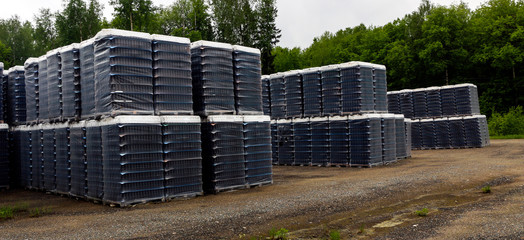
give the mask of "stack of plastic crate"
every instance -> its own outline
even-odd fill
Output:
[[[37,58],[28,58],[25,62],[24,66],[25,74],[25,82],[26,104],[26,119],[28,123],[35,122],[38,118],[38,111],[39,113],[38,104],[39,95],[38,86],[39,82],[38,75],[39,64]]]
[[[434,119],[424,119],[420,120],[420,126],[422,137],[422,149],[431,149],[436,148],[437,144],[436,139],[435,124],[433,120]]]
[[[35,125],[31,127],[31,153],[32,151],[31,158],[31,178],[32,176],[31,188],[36,189],[43,189],[43,139],[42,141],[43,133],[42,127],[39,123],[39,125]]]
[[[399,114],[395,114],[394,116],[395,132],[396,154],[396,159],[400,159],[408,157],[406,150],[406,145],[407,143],[406,138],[405,123],[405,119],[403,115]]]
[[[440,87],[431,87],[426,89],[426,93],[427,99],[426,98],[427,104],[427,117],[437,118],[442,117],[443,113],[442,112],[442,104],[440,92]]]
[[[162,128],[160,117],[154,116],[118,116],[114,118],[108,118],[100,121],[102,141],[103,174],[103,201],[123,206],[151,201],[164,199],[164,177]]]
[[[334,116],[329,118],[329,155],[330,165],[341,166],[346,166],[349,164],[350,144],[350,132],[348,118],[347,116]]]
[[[364,166],[368,167],[382,164],[382,152],[381,129],[381,116],[378,114],[370,114],[366,115],[349,116],[351,149],[350,154],[350,166]]]
[[[2,62],[0,62],[0,122],[4,122],[4,113],[5,107],[4,109],[5,101],[5,94],[6,92],[4,90],[4,63]]]
[[[9,187],[9,159],[8,148],[6,147],[2,147],[0,150],[0,189],[10,188]],[[8,134],[9,128],[7,124],[0,124],[0,144],[3,146],[7,146],[8,144]]]
[[[7,112],[7,117],[8,123],[13,125],[24,124],[26,121],[26,104],[25,81],[25,72],[23,66],[16,66],[9,69],[8,72],[7,101],[8,105]]]
[[[59,121],[63,113],[63,103],[62,74],[60,49],[54,49],[49,51],[46,55],[47,59],[47,99],[48,115],[48,119],[55,121]]]
[[[373,64],[373,72],[374,94],[374,110],[378,112],[385,112],[388,110],[387,107],[387,88],[386,67],[383,65]]]
[[[311,164],[315,166],[327,166],[330,161],[329,156],[330,158],[330,138],[329,119],[326,117],[315,117],[310,119],[311,121],[311,152],[312,150],[311,158]]]
[[[261,77],[262,85],[262,98],[263,114],[266,115],[270,116],[271,114],[271,103],[270,98],[271,98],[270,94],[269,77],[270,76],[265,75]]]
[[[472,84],[460,84],[455,86],[455,98],[457,109],[457,115],[476,115],[480,114],[478,96],[477,87]]]
[[[417,118],[426,118],[427,116],[427,93],[425,89],[421,88],[417,89],[412,90],[414,117]]]
[[[434,120],[434,128],[436,139],[435,147],[438,148],[451,148],[451,141],[450,137],[449,120],[446,118],[439,118]]]
[[[81,104],[80,71],[80,65],[79,44],[72,44],[67,46],[60,49],[62,81],[62,88],[63,110],[62,117],[65,119],[80,119],[81,115]]]
[[[193,97],[195,114],[203,116],[218,114],[234,114],[235,110],[233,60],[233,50],[231,45],[223,43],[204,41],[199,41],[191,43],[192,79],[193,77]]]
[[[280,74],[273,74],[269,76],[271,101],[271,118],[276,119],[285,118],[286,114],[286,105],[285,84],[284,77]]]
[[[288,119],[281,119],[277,120],[278,130],[278,161],[279,164],[288,165],[294,165],[295,154],[294,149],[295,144],[293,124],[292,120]]]
[[[235,45],[233,48],[233,63],[234,75],[235,97],[236,114],[263,115],[262,100],[261,68],[260,50],[243,46]]]
[[[164,179],[165,197],[168,199],[179,197],[190,197],[203,194],[202,179],[202,151],[201,128],[200,117],[196,116],[163,116],[161,121],[162,125],[162,132],[164,172]]]
[[[301,76],[299,71],[290,71],[283,74],[284,81],[285,87],[285,95],[286,115],[285,113],[286,118],[297,118],[302,117],[303,113],[303,109],[304,105],[303,104]]]
[[[442,115],[446,117],[449,117],[457,115],[457,111],[456,106],[457,108],[457,103],[455,99],[455,91],[454,86],[442,86],[440,89],[441,102],[442,110]]]
[[[406,141],[406,156],[409,157],[411,156],[412,144],[412,120],[408,118],[404,118],[405,133]]]
[[[465,116],[467,117],[463,117],[463,123],[465,134],[466,142],[466,146],[469,147],[483,147],[484,143],[483,136],[484,138],[481,128],[480,117],[478,116]]]
[[[465,146],[466,146],[466,140],[464,124],[463,125],[462,117],[450,117],[449,120],[450,137],[451,143],[451,147],[454,148],[461,148]]]
[[[279,157],[278,159],[279,153],[279,143],[280,138],[278,130],[278,125],[277,120],[271,120],[271,133],[272,153],[272,159],[273,164],[278,164],[279,162]]]
[[[154,88],[154,106],[156,115],[177,114],[186,114],[188,115],[193,113],[192,83],[191,72],[191,64],[190,43],[189,39],[184,38],[160,35],[152,35],[153,66]]]
[[[249,186],[254,186],[272,183],[272,161],[270,123],[270,116],[243,116],[244,124],[244,143],[246,178],[246,184]]]
[[[373,80],[372,65],[368,63],[358,62],[350,62],[339,65],[340,71],[341,90],[342,98],[342,112],[346,114],[349,113],[357,113],[374,111],[374,89]]]
[[[79,47],[80,63],[80,74],[81,96],[81,115],[82,119],[86,119],[94,117],[96,113],[95,98],[95,83],[94,60],[94,39],[89,39],[80,43]]]
[[[86,169],[87,187],[86,197],[93,200],[102,200],[104,193],[104,177],[103,172],[104,170],[102,150],[102,131],[100,126],[100,122],[95,120],[91,120],[86,122],[86,161],[87,165]]]
[[[309,118],[298,118],[293,120],[294,138],[294,153],[295,153],[294,157],[295,159],[294,164],[304,166],[311,165],[312,145],[312,140],[310,120]]]
[[[58,123],[54,125],[55,137],[55,146],[56,168],[56,192],[63,194],[69,194],[70,190],[71,180],[71,160],[70,137],[70,128],[68,123]]]
[[[381,129],[382,151],[382,160],[384,164],[393,162],[397,159],[396,152],[396,135],[395,114],[381,114]]]
[[[203,174],[203,183],[204,191],[209,192],[218,192],[246,187],[246,177],[244,153],[243,120],[242,116],[226,115],[217,115],[206,118],[202,125],[202,142]]]
[[[413,93],[411,90],[400,90],[399,93],[400,108],[401,112],[399,112],[405,116],[405,118],[414,118],[415,116],[414,112]]]
[[[387,93],[387,99],[388,113],[401,114],[402,114],[400,100],[400,91],[391,91]]]
[[[15,131],[17,131],[19,136],[17,143],[17,149],[19,152],[20,177],[20,187],[31,187],[31,182],[32,168],[31,170],[32,162],[32,155],[33,155],[31,150],[32,146],[31,131],[32,126],[24,125],[16,127]]]
[[[42,142],[43,146],[42,150],[43,168],[43,186],[45,190],[50,191],[56,191],[56,153],[55,134],[55,130],[53,124],[46,124],[42,126]]]
[[[48,71],[47,70],[47,58],[45,55],[38,58],[38,67],[39,65],[38,74],[38,98],[38,109],[39,113],[38,120],[42,121],[47,120],[49,116],[48,99],[48,94],[47,75]],[[93,101],[94,98],[91,98],[90,101]]]
[[[95,94],[96,116],[113,116],[125,114],[133,114],[154,115],[153,91],[152,36],[146,33],[142,33],[111,29],[104,29],[95,36],[94,49]]]
[[[423,144],[423,139],[421,125],[420,120],[416,119],[413,119],[411,123],[411,130],[412,148],[415,149],[422,149],[424,145]]]
[[[71,174],[70,191],[70,195],[78,197],[85,197],[87,192],[87,163],[86,140],[86,121],[82,121],[70,125],[70,168]]]
[[[323,115],[326,116],[340,115],[342,110],[342,103],[341,82],[340,73],[338,65],[332,65],[326,66],[320,68],[321,77],[322,93],[322,103]]]
[[[311,68],[309,69],[301,70],[300,73],[302,77],[303,104],[305,118],[306,117],[317,116],[321,116],[322,112],[322,86],[321,81],[320,68]],[[273,94],[273,90],[269,93]],[[270,99],[273,100],[273,98]]]

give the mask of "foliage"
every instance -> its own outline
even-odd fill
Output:
[[[490,0],[475,10],[471,10],[463,3],[447,6],[434,5],[429,0],[423,0],[417,10],[382,26],[370,26],[360,25],[340,30],[334,33],[328,32],[314,39],[312,45],[302,50],[286,48],[273,48],[274,71],[285,71],[294,69],[320,66],[351,61],[366,61],[386,65],[388,69],[388,90],[395,90],[470,82],[479,86],[479,95],[482,113],[489,115],[493,109],[504,112],[511,107],[524,104],[524,95],[520,94],[524,89],[524,69],[520,67],[524,61],[524,2],[512,0]]]
[[[97,0],[92,0],[89,2],[89,6],[82,0],[70,0],[63,11],[56,14],[56,20],[55,25],[57,33],[58,39],[57,39],[60,46],[67,45],[76,42],[80,42],[94,36],[97,32],[101,30],[102,20],[102,8]]]
[[[45,215],[52,213],[52,210],[50,208],[46,207],[42,208],[34,208],[29,210],[29,216],[33,218],[37,218],[42,216]]]
[[[10,207],[0,207],[0,218],[1,220],[5,220],[10,219],[14,217],[14,208]]]
[[[488,184],[487,186],[482,187],[481,191],[484,193],[491,193],[491,188]]]
[[[421,209],[423,210],[419,210],[415,211],[415,215],[423,217],[428,215],[427,214],[429,213],[429,210],[426,208]]]
[[[281,228],[277,230],[276,228],[272,228],[269,233],[269,240],[285,240],[287,239],[287,235],[289,231],[290,230],[284,229],[286,228]]]
[[[488,126],[490,135],[496,136],[519,135],[524,135],[524,119],[523,108],[521,105],[516,107],[512,107],[507,113],[501,114],[497,112],[493,112],[488,122]]]
[[[32,34],[33,30],[31,23],[27,21],[23,22],[20,21],[19,16],[15,15],[9,19],[0,19],[0,40],[5,46],[11,50],[10,52],[11,56],[9,58],[6,62],[10,62],[11,65],[23,65],[26,59],[33,56],[34,50],[34,42],[32,38]],[[4,59],[0,59],[1,62],[4,62]]]
[[[113,27],[127,30],[143,32],[154,33],[158,32],[160,28],[158,18],[159,17],[158,10],[153,4],[151,0],[111,0],[109,5],[112,5],[114,9],[114,18],[111,23]]]
[[[330,235],[330,240],[339,240],[341,239],[340,232],[336,230],[332,230],[331,232],[330,230],[329,237]]]
[[[213,40],[213,30],[211,24],[211,18],[208,12],[208,7],[203,0],[180,0],[175,2],[171,5],[161,10],[160,17],[160,23],[161,32],[166,35],[172,35],[190,38],[191,41],[204,40]]]

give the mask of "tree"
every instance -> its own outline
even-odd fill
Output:
[[[58,47],[56,30],[55,27],[55,20],[54,14],[50,13],[50,9],[40,9],[38,14],[34,16],[35,26],[33,33],[33,38],[35,42],[35,55],[43,55],[48,51],[57,47]]]
[[[0,41],[0,62],[4,63],[4,69],[8,69],[9,67],[13,66],[13,61],[12,56],[11,49],[4,44]]]
[[[203,0],[179,0],[161,11],[160,18],[162,33],[168,35],[187,37],[191,39],[191,41],[203,40],[213,40],[213,32],[211,24],[211,19],[208,13],[208,7]]]
[[[278,43],[281,36],[281,30],[277,28],[275,23],[277,15],[277,9],[275,5],[276,1],[274,0],[259,0],[255,8],[256,15],[257,29],[256,34],[255,47],[261,50],[262,73],[267,74],[273,72],[273,57],[272,50],[274,46]]]
[[[67,45],[76,42],[80,42],[94,36],[101,28],[102,18],[101,16],[102,8],[97,0],[91,0],[88,7],[83,0],[69,0],[65,6],[64,10],[56,14],[56,28],[59,45]]]
[[[295,48],[291,49],[279,47],[275,47],[272,52],[272,53],[275,57],[273,62],[274,70],[277,72],[282,72],[294,69],[298,69],[302,68],[301,64],[302,62],[300,59],[301,55],[301,51],[300,48]]]
[[[158,17],[157,8],[153,5],[151,0],[111,0],[110,3],[114,8],[114,18],[112,21],[112,25],[117,28],[122,29],[134,31],[146,32],[151,33],[156,33],[160,31],[160,25],[158,21]]]
[[[34,52],[34,48],[32,36],[33,29],[31,23],[27,21],[22,23],[19,18],[20,17],[16,15],[6,20],[0,20],[0,42],[4,43],[7,48],[11,49],[11,58],[13,62],[13,65],[23,65],[26,59],[32,56]]]

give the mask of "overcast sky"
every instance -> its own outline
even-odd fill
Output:
[[[363,1],[349,0],[277,0],[278,16],[276,23],[278,28],[282,30],[282,36],[278,45],[285,47],[296,47],[307,48],[312,42],[314,37],[320,36],[326,31],[334,32],[349,27],[353,27],[362,23],[367,26],[380,26],[403,16],[417,9],[422,0],[367,0]],[[24,20],[33,21],[34,16],[40,8],[49,8],[53,11],[57,11],[62,9],[63,0],[1,0],[0,17],[4,19],[17,14]],[[111,19],[112,8],[109,4],[109,0],[98,0],[105,6],[104,15],[107,19]],[[468,4],[471,9],[475,9],[487,0],[462,0]],[[441,5],[447,5],[458,3],[458,0],[433,0],[430,2]],[[155,5],[170,5],[175,0],[153,0]]]

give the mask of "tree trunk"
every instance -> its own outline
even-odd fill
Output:
[[[449,78],[448,73],[448,69],[446,66],[446,73],[445,71],[446,77],[445,75],[446,79],[446,85],[449,85]]]

